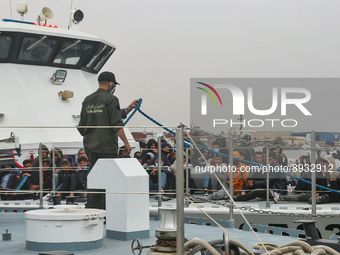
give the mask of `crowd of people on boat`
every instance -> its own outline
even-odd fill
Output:
[[[326,141],[324,145],[324,149],[316,151],[315,154],[316,159],[315,164],[311,163],[311,153],[307,152],[299,158],[295,165],[297,165],[296,169],[299,169],[301,173],[300,178],[296,183],[294,190],[287,192],[287,194],[274,194],[278,201],[308,201],[310,204],[312,200],[311,185],[311,179],[312,172],[315,172],[317,185],[316,190],[316,203],[318,204],[334,202],[340,202],[340,177],[339,173],[340,169],[340,151],[337,150],[333,141]]]
[[[42,145],[42,153],[38,157],[23,160],[22,166],[18,164],[13,165],[9,164],[2,166],[2,170],[0,173],[0,180],[1,200],[15,200],[32,199],[34,200],[39,198],[40,181],[39,170],[40,162],[42,162],[42,183],[44,194],[44,200],[49,200],[51,195],[50,191],[55,190],[57,195],[63,199],[67,196],[75,196],[75,191],[78,191],[80,196],[86,196],[87,178],[89,163],[87,156],[84,149],[79,149],[77,156],[77,163],[75,166],[71,157],[64,156],[62,151],[58,148],[50,150],[44,145]],[[55,167],[54,176],[53,175],[53,167]],[[55,185],[54,189],[52,186],[54,181]]]
[[[340,177],[339,173],[340,167],[340,152],[336,149],[334,141],[326,141],[323,149],[315,152],[316,159],[314,165],[311,161],[311,152],[305,151],[301,157],[297,159],[294,164],[288,165],[288,159],[281,146],[277,145],[268,148],[264,148],[260,151],[255,151],[250,142],[251,136],[247,135],[242,138],[244,142],[233,149],[233,192],[232,196],[235,201],[246,201],[258,198],[266,199],[267,190],[267,173],[261,169],[265,166],[272,169],[269,173],[269,190],[270,198],[276,203],[283,200],[296,201],[305,201],[311,203],[311,172],[316,171],[317,194],[316,203],[340,202]],[[200,133],[192,133],[192,139],[201,149],[187,144],[188,152],[189,172],[189,190],[193,191],[202,190],[207,200],[230,199],[224,188],[229,191],[230,183],[229,156],[229,151],[225,139],[219,138],[213,141],[209,149],[200,137]],[[141,153],[134,154],[150,174],[150,190],[158,189],[158,153],[156,140],[150,139]],[[175,188],[175,151],[166,141],[162,141],[162,177],[161,189],[166,190]],[[197,187],[190,175],[191,170],[197,172],[197,169],[202,169],[201,178],[203,178],[203,183],[201,187]],[[227,169],[227,171],[214,171],[210,169]],[[184,153],[184,162],[187,157]],[[252,171],[244,171],[248,168]],[[286,171],[282,171],[285,166]]]
[[[244,143],[237,147],[233,152],[233,164],[236,168],[233,181],[233,197],[234,201],[246,201],[258,198],[265,199],[267,194],[267,171],[260,170],[265,166],[271,167],[272,171],[269,171],[269,193],[272,200],[276,203],[283,201],[305,201],[311,203],[311,175],[312,171],[316,172],[316,182],[317,186],[316,203],[340,202],[340,177],[339,173],[340,161],[340,152],[336,150],[334,141],[326,141],[323,149],[315,152],[316,159],[315,164],[311,162],[311,152],[306,152],[293,164],[288,167],[288,159],[280,146],[276,145],[268,149],[269,157],[267,161],[267,147],[260,151],[256,151],[251,147],[251,143]],[[219,186],[212,187],[214,174],[206,172],[203,187],[207,200],[230,199],[225,190]],[[214,164],[221,167],[229,161],[229,159],[223,163],[224,158],[219,155],[216,155],[208,160],[207,164]],[[225,173],[214,173],[221,178],[225,187],[229,189],[229,179],[230,171]],[[242,171],[242,169],[251,169],[251,171]],[[208,190],[212,189],[219,190],[216,192]],[[245,137],[245,140],[250,140],[250,137]],[[286,172],[281,170],[286,168]],[[330,189],[335,190],[333,193]],[[242,161],[234,159],[242,159]],[[275,168],[279,170],[275,172]]]
[[[231,171],[233,175],[233,200],[238,201],[246,201],[258,198],[266,199],[267,193],[267,172],[262,170],[263,166],[274,167],[288,167],[288,159],[280,146],[276,145],[269,148],[264,148],[260,151],[255,151],[252,145],[250,136],[243,137],[244,142],[233,149],[232,172],[229,163],[227,143],[224,138],[216,138],[208,147],[202,140],[199,133],[195,131],[192,135],[193,145],[184,142],[185,151],[181,152],[176,151],[176,144],[172,145],[166,140],[161,140],[161,146],[159,150],[155,139],[149,139],[146,143],[140,142],[140,150],[129,156],[137,159],[149,175],[149,192],[159,190],[158,172],[161,168],[161,178],[160,189],[163,194],[176,189],[176,153],[183,155],[184,169],[188,169],[188,181],[185,174],[185,188],[187,181],[191,193],[202,192],[206,200],[230,199],[225,189],[230,190]],[[38,199],[38,191],[40,186],[38,166],[42,162],[44,199],[48,201],[52,190],[63,199],[67,196],[79,195],[86,198],[88,168],[90,163],[84,149],[80,149],[76,156],[76,164],[59,149],[49,149],[43,144],[41,157],[27,159],[23,161],[23,168],[17,168],[10,164],[3,166],[0,175],[1,200]],[[324,150],[317,151],[315,164],[311,164],[310,151],[303,154],[294,164],[289,166],[290,171],[288,176],[282,171],[269,171],[269,187],[271,199],[276,203],[282,200],[311,202],[311,170],[315,169],[316,174],[317,190],[316,199],[317,203],[340,202],[340,194],[327,189],[340,190],[340,175],[336,169],[340,169],[340,153],[336,150],[334,141],[326,141]],[[197,185],[191,175],[194,171],[202,171],[199,175],[201,182]],[[294,172],[300,173],[298,178],[294,178]],[[225,169],[222,171],[216,171],[211,169]],[[161,156],[161,163],[158,154],[160,150]],[[52,168],[56,168],[54,176]],[[25,193],[17,191],[30,191]],[[252,169],[246,172],[245,169]],[[121,157],[126,157],[121,153]],[[55,187],[51,186],[55,183]]]

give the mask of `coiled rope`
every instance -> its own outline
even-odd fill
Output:
[[[287,244],[280,246],[279,246],[275,244],[265,244],[267,250],[272,250],[268,253],[263,253],[263,255],[278,255],[291,253],[295,254],[304,255],[308,253],[315,255],[327,254],[336,255],[340,255],[340,253],[335,250],[334,249],[324,245],[318,245],[312,246],[307,243],[303,241],[294,241]],[[259,250],[263,250],[263,249],[262,245],[256,244],[255,243],[254,248]]]

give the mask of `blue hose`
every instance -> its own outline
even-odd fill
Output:
[[[137,106],[127,119],[124,123],[126,125],[128,122],[136,112],[138,110],[139,110],[140,107],[142,102],[142,97],[141,99],[140,97],[139,102]]]
[[[20,190],[25,182],[27,181],[28,177],[29,176],[25,176],[16,189],[16,190]]]

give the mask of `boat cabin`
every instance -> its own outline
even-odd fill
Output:
[[[98,38],[76,30],[66,30],[57,28],[52,25],[45,25],[34,22],[29,22],[6,19],[4,19],[0,26],[0,63],[12,63],[34,65],[50,66],[60,68],[80,69],[92,73],[98,73],[103,66],[115,50],[115,46]]]

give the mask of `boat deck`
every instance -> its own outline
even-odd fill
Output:
[[[25,255],[38,254],[38,251],[30,251],[25,249],[26,227],[25,222],[24,213],[12,213],[8,212],[6,213],[0,213],[0,228],[1,232],[5,232],[5,229],[8,229],[12,237],[12,241],[6,242],[2,241],[0,247],[0,254],[5,255],[11,255],[16,254]],[[132,254],[131,249],[131,245],[132,241],[121,241],[104,238],[104,244],[102,248],[89,251],[75,252],[75,254],[86,254],[90,255],[105,254],[115,254],[119,255]],[[195,237],[208,241],[222,238],[223,231],[221,228],[212,226],[185,224],[185,237],[191,239]],[[248,246],[248,247],[252,249],[254,244],[259,242],[251,232],[239,230],[234,228],[227,228],[227,230],[241,242]],[[257,233],[260,238],[263,242],[275,243],[281,245],[282,245],[297,239],[295,237],[291,237],[267,234],[261,233]],[[150,238],[146,239],[141,239],[142,245],[154,245],[156,240],[155,235],[155,230],[159,225],[159,221],[150,221]],[[147,254],[147,249],[144,249],[142,254]]]
[[[294,202],[282,201],[275,205],[273,201],[269,201],[269,207],[266,207],[266,201],[256,200],[244,202],[237,202],[237,206],[245,208],[243,212],[249,222],[255,224],[294,229],[299,229],[299,223],[293,221],[311,219],[311,205],[306,202]],[[339,221],[340,213],[340,203],[331,203],[327,204],[317,205],[317,211],[318,217],[316,217],[318,230],[323,238],[336,240],[340,227]],[[25,210],[39,209],[39,201],[30,201],[0,201],[0,234],[5,232],[5,228],[2,227],[3,219],[3,215],[17,211],[20,215]],[[205,202],[196,205],[217,220],[226,221],[230,219],[229,212],[229,208],[216,204]],[[184,208],[187,222],[199,222],[205,225],[208,220],[202,220],[207,218],[198,208],[190,204]],[[236,229],[240,228],[244,224],[244,220],[241,216],[239,211],[234,208],[234,225]],[[157,214],[158,202],[153,196],[150,196],[149,210],[150,214]],[[176,199],[168,201],[163,201],[162,205],[176,205]],[[48,208],[51,204],[44,201],[44,208]],[[201,220],[196,220],[193,218],[200,218]],[[226,201],[217,201],[223,203]],[[84,203],[78,203],[80,206]]]

